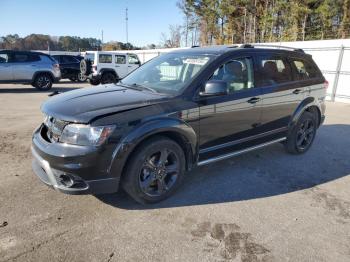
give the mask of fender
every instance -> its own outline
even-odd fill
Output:
[[[197,160],[198,152],[198,140],[197,135],[191,126],[190,126],[180,119],[167,117],[150,120],[138,126],[130,132],[123,138],[120,140],[113,153],[110,165],[107,171],[112,177],[117,177],[119,181],[126,162],[133,151],[142,141],[153,135],[168,132],[181,136],[187,150],[186,151],[187,169],[190,169]]]
[[[119,77],[115,70],[113,69],[103,68],[105,69],[101,69],[99,72],[99,76],[100,74],[101,76],[105,73],[107,72],[111,73],[115,75],[118,80],[119,78]]]
[[[300,117],[303,113],[308,108],[312,106],[316,106],[318,109],[319,113],[321,112],[319,102],[313,97],[307,97],[302,101],[294,112],[292,116],[288,126],[289,130],[295,126]]]

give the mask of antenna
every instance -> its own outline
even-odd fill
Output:
[[[128,8],[126,8],[125,18],[126,22],[126,43],[128,43]]]

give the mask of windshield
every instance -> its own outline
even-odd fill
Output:
[[[142,86],[146,88],[155,90],[156,92],[172,94],[177,94],[194,78],[213,57],[208,55],[201,55],[174,53],[168,53],[155,58],[145,64],[124,78],[120,83],[129,86]]]

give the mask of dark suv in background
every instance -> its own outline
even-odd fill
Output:
[[[52,57],[46,54],[38,52],[4,50],[0,50],[0,83],[17,83],[30,84],[35,87],[39,90],[47,90],[51,89],[53,83],[58,82],[61,77],[59,65]]]
[[[83,58],[82,56],[64,55],[52,55],[53,58],[59,63],[62,76],[60,77],[63,79],[68,79],[72,81],[86,82],[87,78],[85,75],[80,72],[80,62]]]
[[[118,83],[68,92],[52,97],[42,105],[42,111],[46,116],[42,125],[34,132],[32,141],[33,169],[43,182],[61,192],[72,194],[91,194],[116,192],[120,184],[130,196],[140,203],[152,203],[165,199],[176,190],[185,177],[186,172],[194,167],[208,164],[277,143],[283,143],[288,153],[301,154],[307,151],[313,143],[318,128],[324,120],[327,82],[311,57],[301,50],[247,45],[228,47],[194,48],[164,54],[144,64]]]

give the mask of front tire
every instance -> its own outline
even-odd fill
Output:
[[[37,76],[36,77],[34,81],[34,85],[38,90],[42,91],[46,91],[51,89],[52,87],[53,81],[50,75],[46,73],[42,73]]]
[[[130,161],[128,162],[125,173],[123,174],[122,185],[124,189],[133,199],[142,204],[159,202],[167,198],[176,191],[184,178],[186,161],[183,150],[176,142],[168,138],[160,136],[157,136],[143,143],[131,157]]]
[[[309,150],[313,142],[316,135],[317,127],[317,122],[314,114],[309,112],[305,111],[301,116],[296,124],[289,133],[286,140],[285,147],[287,151],[292,154],[300,154],[304,153]]]

